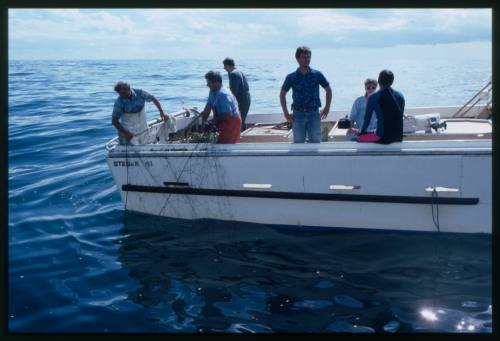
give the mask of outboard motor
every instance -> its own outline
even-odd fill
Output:
[[[430,128],[434,129],[435,132],[438,132],[440,128],[446,129],[447,127],[446,122],[440,122],[438,118],[434,117],[431,117],[429,121],[430,121]]]
[[[403,133],[414,133],[418,131],[425,131],[425,133],[432,133],[432,128],[437,132],[442,128],[446,129],[446,122],[440,122],[440,113],[428,113],[430,114],[413,115],[409,115],[403,119]]]

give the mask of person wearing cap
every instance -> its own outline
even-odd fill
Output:
[[[356,139],[357,133],[363,125],[365,116],[366,106],[369,96],[374,93],[378,85],[377,80],[368,78],[364,82],[365,94],[357,98],[354,102],[349,116],[349,120],[351,123],[351,128],[347,132],[347,136]],[[372,115],[372,117],[367,129],[368,132],[374,132],[377,126],[377,122],[376,115]]]
[[[330,108],[332,97],[332,90],[325,76],[319,71],[309,67],[311,59],[311,49],[305,46],[301,46],[297,48],[295,55],[296,60],[299,65],[295,72],[288,74],[282,86],[280,94],[280,102],[285,117],[288,122],[292,123],[293,139],[293,143],[304,143],[307,135],[307,142],[312,143],[320,143],[322,135],[321,132],[321,120],[327,117]],[[289,113],[286,102],[286,94],[292,87],[292,114]],[[321,103],[319,95],[319,89],[320,85],[326,92],[326,102],[324,107],[320,111]]]
[[[241,131],[244,131],[246,128],[246,123],[245,123],[251,102],[248,82],[246,76],[240,71],[236,69],[234,60],[228,57],[223,60],[224,69],[228,72],[229,83],[229,87],[232,93],[235,97],[238,103],[238,107],[240,112],[242,122]]]
[[[210,90],[206,105],[204,109],[201,113],[203,124],[207,119],[209,115],[213,110],[214,117],[214,121],[219,131],[217,143],[228,144],[240,142],[241,122],[241,118],[238,108],[237,100],[230,91],[223,87],[222,82],[222,78],[219,72],[214,71],[210,71],[205,74],[205,79]]]
[[[147,119],[145,109],[145,102],[153,102],[159,111],[161,119],[166,121],[170,118],[164,112],[159,101],[152,95],[141,89],[132,88],[128,82],[120,81],[115,84],[114,90],[120,95],[115,101],[112,116],[112,123],[118,131],[119,135],[119,140],[121,144],[125,144],[129,143],[136,144],[140,144],[145,143],[145,139],[147,135]]]

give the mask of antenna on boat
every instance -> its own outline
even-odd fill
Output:
[[[185,117],[189,117],[190,115],[190,110],[187,108],[186,108],[184,104],[185,104],[184,100],[181,100],[181,106],[182,108],[185,112]]]

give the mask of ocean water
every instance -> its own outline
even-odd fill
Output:
[[[8,152],[9,156],[8,269],[8,326],[10,332],[95,332],[99,333],[194,332],[266,333],[271,332],[492,332],[491,236],[485,235],[351,231],[299,231],[262,225],[211,221],[183,221],[125,212],[106,162],[104,144],[115,135],[110,116],[115,96],[112,88],[117,79],[122,79],[157,96],[167,111],[177,111],[183,106],[203,107],[207,92],[203,75],[210,69],[222,70],[220,60],[185,60],[143,61],[9,61],[9,119]],[[356,96],[361,95],[364,77],[375,77],[380,68],[392,68],[396,75],[395,88],[405,93],[408,107],[461,105],[487,82],[491,74],[491,60],[481,54],[450,59],[440,55],[429,58],[404,53],[366,63],[345,61],[345,52],[319,57],[317,63],[334,87],[334,109],[347,110]],[[252,113],[280,112],[278,94],[284,76],[295,69],[294,60],[249,60],[240,66],[248,76],[252,93]],[[148,104],[150,119],[158,115],[154,106]]]

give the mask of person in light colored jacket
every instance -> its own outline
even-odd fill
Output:
[[[354,102],[349,116],[349,120],[351,121],[351,128],[347,131],[346,135],[352,139],[356,138],[357,134],[362,127],[364,122],[366,107],[367,102],[370,95],[377,89],[378,83],[376,79],[367,78],[364,82],[365,94],[357,98]],[[372,132],[376,130],[377,126],[377,120],[376,115],[372,115],[372,117],[368,126],[367,131]]]

